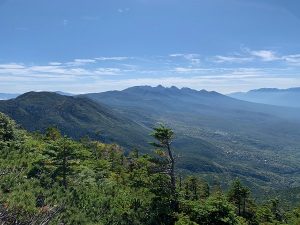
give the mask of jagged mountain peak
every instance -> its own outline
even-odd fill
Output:
[[[147,85],[143,86],[134,86],[119,92],[136,93],[140,93],[145,92],[143,93],[148,93],[175,94],[180,94],[184,95],[185,94],[194,94],[214,95],[223,95],[219,93],[214,91],[208,91],[204,89],[198,91],[198,90],[193,89],[186,87],[179,88],[175,86],[167,87],[160,85],[154,87],[152,86]]]

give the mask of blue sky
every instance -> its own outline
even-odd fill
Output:
[[[58,90],[75,93],[98,92],[138,85],[157,85],[185,87],[212,90],[226,93],[264,87],[276,87],[283,88],[300,86],[300,1],[296,0],[83,0],[0,0],[0,92],[24,92],[32,90]]]

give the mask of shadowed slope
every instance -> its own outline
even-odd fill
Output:
[[[60,94],[49,92],[28,92],[14,99],[5,101],[0,101],[0,111],[6,113],[27,129],[31,131],[39,130],[43,131],[50,126],[57,126],[63,133],[75,138],[79,138],[85,136],[89,136],[107,142],[114,142],[116,141],[126,147],[131,147],[142,144],[144,145],[148,131],[134,122],[125,118],[113,110],[112,110],[107,107],[87,99],[58,95]]]

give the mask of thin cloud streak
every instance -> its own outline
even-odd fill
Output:
[[[266,50],[259,50],[257,51],[250,51],[250,54],[259,58],[264,61],[273,61],[280,60],[280,56],[279,58],[274,51]]]
[[[241,53],[229,55],[217,55],[211,58],[207,59],[207,61],[215,63],[221,63],[244,64],[254,62],[268,63],[273,62],[279,62],[287,64],[285,65],[290,65],[299,66],[300,64],[300,54],[281,55],[281,54],[272,50],[252,50],[248,48],[243,48],[241,52]]]
[[[243,63],[253,61],[254,58],[250,57],[246,57],[230,56],[224,56],[218,55],[213,58],[213,62],[220,63]]]

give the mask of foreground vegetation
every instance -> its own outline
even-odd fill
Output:
[[[225,225],[268,224],[288,224],[295,225],[300,224],[300,209],[296,209],[286,212],[281,209],[278,199],[273,199],[259,205],[252,199],[250,190],[238,180],[234,180],[228,190],[222,190],[218,185],[211,187],[201,178],[194,176],[182,177],[175,172],[176,158],[172,150],[173,131],[162,125],[154,129],[152,134],[154,142],[152,143],[154,154],[150,155],[141,155],[137,149],[125,155],[119,146],[112,144],[105,144],[85,138],[75,141],[61,135],[57,129],[49,128],[45,135],[34,133],[29,133],[21,129],[8,117],[0,113],[0,224],[124,224],[128,225],[143,224],[148,225],[165,224],[188,225],[205,224]]]

